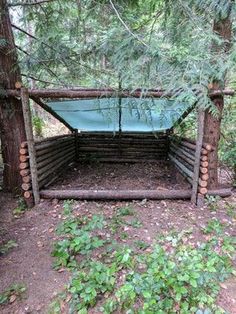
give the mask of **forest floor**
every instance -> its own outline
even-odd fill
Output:
[[[108,189],[118,190],[116,189],[125,190],[137,190],[176,189],[174,190],[182,189],[186,189],[190,188],[190,184],[175,170],[175,166],[171,163],[167,161],[159,161],[161,162],[129,163],[105,163],[93,162],[87,163],[80,162],[76,164],[72,164],[65,174],[56,181],[49,189],[78,189],[85,190],[89,189],[98,190],[104,190]]]
[[[69,304],[75,305],[79,300],[73,299],[73,293],[60,298],[60,292],[67,291],[73,269],[73,262],[78,261],[82,270],[84,260],[89,263],[94,259],[107,262],[107,256],[102,250],[103,246],[106,241],[120,247],[108,257],[115,256],[122,266],[118,269],[119,277],[115,277],[120,284],[128,269],[132,268],[135,258],[144,254],[149,254],[153,249],[155,241],[163,236],[169,238],[164,247],[171,251],[171,245],[176,244],[175,237],[184,245],[189,245],[195,248],[202,242],[208,241],[216,235],[221,241],[226,236],[231,238],[235,235],[236,227],[236,195],[224,200],[208,200],[208,206],[197,208],[188,202],[180,201],[157,201],[109,202],[87,202],[77,201],[73,202],[43,201],[37,206],[31,210],[24,211],[22,205],[8,195],[0,192],[0,313],[6,314],[37,313],[68,313]],[[95,240],[88,247],[80,248],[80,252],[74,260],[59,254],[61,249],[57,246],[56,258],[52,256],[53,247],[58,240],[63,239],[63,231],[66,235],[65,240],[69,236],[74,219],[87,228],[84,235],[91,229],[98,228],[90,239]],[[221,289],[217,299],[217,304],[231,314],[236,314],[236,282],[235,277],[231,277],[226,281],[220,284]],[[99,293],[99,287],[96,287],[99,297],[95,297],[95,307],[91,307],[88,313],[101,313],[100,308],[103,301],[102,296],[106,299],[111,296],[110,290]],[[57,226],[64,221],[60,236],[56,232]],[[121,309],[113,313],[123,313]],[[174,313],[180,313],[177,307]],[[172,313],[170,310],[162,313]],[[69,225],[70,231],[66,230]],[[95,250],[91,249],[94,244]],[[94,303],[93,299],[88,302]],[[107,282],[102,285],[106,287]]]

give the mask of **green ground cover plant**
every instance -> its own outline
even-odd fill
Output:
[[[0,245],[0,256],[1,254],[5,254],[7,253],[12,249],[18,247],[18,245],[14,240],[10,240],[5,243]]]
[[[20,284],[16,283],[10,286],[5,290],[1,293],[0,294],[0,305],[4,305],[8,303],[12,303],[18,298],[22,298],[25,292],[26,292],[26,288],[24,284]]]
[[[206,227],[202,230],[203,234],[210,234],[208,240],[199,242],[195,244],[186,242],[186,236],[192,231],[188,230],[157,237],[155,243],[151,246],[140,240],[136,240],[131,244],[120,244],[114,238],[107,241],[104,237],[99,238],[95,235],[97,231],[111,230],[109,225],[113,219],[107,219],[99,214],[81,218],[73,214],[72,207],[67,213],[63,222],[58,228],[61,239],[55,245],[53,254],[56,258],[56,267],[68,267],[71,272],[71,279],[65,292],[64,298],[69,298],[68,305],[71,313],[87,314],[90,309],[106,314],[113,313],[154,314],[179,313],[183,314],[194,313],[213,313],[218,314],[226,312],[216,305],[216,299],[220,289],[220,283],[227,279],[234,272],[232,264],[232,258],[235,251],[235,240],[224,234],[224,225],[215,219],[210,220]],[[82,262],[76,262],[82,255]],[[113,214],[117,219],[117,211]],[[100,254],[95,254],[98,248]]]

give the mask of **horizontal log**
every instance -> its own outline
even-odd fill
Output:
[[[115,136],[116,137],[92,137],[94,136],[89,137],[79,136],[79,142],[101,142],[116,142],[120,141],[126,143],[131,143],[129,142],[137,143],[141,143],[139,142],[146,143],[151,143],[162,142],[164,143],[168,141],[168,139],[167,137],[155,138],[154,136],[150,137],[140,137],[142,138],[134,137],[122,137],[124,136],[119,137]]]
[[[177,169],[184,177],[192,186],[193,178],[192,180],[193,173],[191,172],[186,172],[181,168],[180,168],[179,164],[175,163],[175,165]],[[203,179],[199,178],[198,185],[201,187],[207,187],[208,183],[206,180],[201,180]]]
[[[131,159],[125,158],[111,158],[107,157],[109,158],[100,158],[98,161],[98,162],[103,163],[148,163],[158,163],[161,161],[157,159],[152,159],[144,160],[143,158],[141,159],[135,159],[129,158]],[[77,159],[83,161],[83,159],[81,158]]]
[[[63,150],[59,153],[51,155],[51,156],[44,160],[40,162],[37,162],[37,168],[40,174],[40,170],[46,166],[52,164],[54,162],[58,162],[60,159],[65,157],[72,152],[75,152],[75,148],[73,147],[69,147],[68,149],[64,150]]]
[[[62,134],[64,135],[59,135],[51,137],[44,138],[39,140],[35,140],[36,146],[39,143],[50,142],[64,138],[74,137],[74,134]]]
[[[20,162],[26,162],[29,158],[29,156],[24,155],[20,155],[19,158]]]
[[[80,152],[83,153],[114,153],[121,152],[125,154],[140,153],[138,154],[144,153],[148,154],[155,153],[163,152],[167,151],[167,148],[158,148],[150,149],[152,148],[146,149],[141,147],[137,148],[131,148],[133,147],[125,148],[121,147],[120,149],[118,148],[109,148],[103,147],[105,148],[99,147],[101,148],[93,147],[80,147],[79,150],[79,154]]]
[[[69,143],[71,142],[60,145],[53,147],[55,146],[49,147],[40,151],[36,152],[36,158],[38,162],[39,162],[45,159],[49,156],[53,154],[55,154],[59,152],[68,148],[69,147],[74,147],[75,149],[75,144],[73,142]]]
[[[32,191],[25,191],[23,194],[24,198],[26,199],[30,199],[32,196]]]
[[[171,154],[169,153],[170,160],[175,164],[178,165],[179,168],[191,178],[192,178],[193,174],[194,173],[190,170],[182,163],[176,158]]]
[[[208,182],[204,180],[199,179],[199,186],[205,188],[208,186]]]
[[[23,177],[28,176],[30,173],[30,169],[23,169],[21,170],[20,171],[20,175]]]
[[[203,143],[202,146],[204,148],[209,151],[212,151],[213,149],[212,145],[207,143]],[[188,138],[180,138],[183,140],[193,144],[196,145],[196,141],[194,140],[192,140]]]
[[[28,143],[25,141],[20,144],[20,148],[27,148],[28,147]]]
[[[209,174],[208,173],[204,174],[201,174],[200,172],[200,178],[204,181],[208,181],[209,177]]]
[[[200,163],[201,167],[206,168],[209,166],[209,165],[208,161],[203,161],[205,162],[201,161]]]
[[[29,168],[29,163],[27,162],[23,162],[19,164],[19,169],[21,170]]]
[[[31,182],[31,178],[28,174],[27,176],[22,176],[22,182],[25,183],[30,183]]]
[[[75,151],[71,151],[73,152],[70,152],[66,155],[65,155],[59,157],[55,160],[54,160],[48,164],[44,165],[43,166],[38,168],[38,174],[39,180],[43,174],[54,167],[58,167],[56,166],[61,163],[63,161],[67,159],[68,157],[75,156]]]
[[[44,179],[50,175],[54,172],[56,171],[61,167],[66,165],[67,166],[69,162],[73,161],[75,155],[76,154],[72,153],[62,158],[56,162],[49,165],[38,171],[39,175],[39,182],[40,182]]]
[[[97,156],[99,155],[79,155],[79,160],[84,160],[82,159],[89,160],[97,160],[110,158],[108,159],[128,159],[126,160],[132,159],[143,160],[143,161],[152,159],[159,160],[166,160],[168,155],[167,154],[151,155],[146,156],[140,155],[129,155],[127,156],[126,154],[122,155],[116,155],[112,154],[108,155],[108,154]]]
[[[232,195],[232,189],[230,188],[220,188],[216,189],[208,190],[207,194],[211,196],[229,197]]]
[[[22,155],[28,155],[28,149],[26,148],[20,148],[19,152],[21,156]]]
[[[136,136],[143,137],[153,137],[153,136],[157,138],[164,136],[166,137],[169,135],[165,132],[161,131],[143,132],[137,131],[138,132],[132,131],[133,132],[126,131],[122,131],[122,133],[121,133],[123,137],[132,137],[130,136],[138,137]],[[115,136],[119,136],[119,132],[103,131],[81,131],[79,134],[79,136],[86,136],[90,137],[91,135],[96,136]]]
[[[176,144],[175,145],[172,141],[170,144],[170,149],[174,151],[178,151],[180,153],[184,155],[188,158],[193,160],[193,161],[195,160],[195,156],[194,152],[190,150],[190,151],[185,150],[187,149],[182,148]]]
[[[208,161],[208,156],[206,155],[202,155],[201,157],[201,161],[204,161],[202,162],[207,161]]]
[[[22,190],[27,191],[31,189],[32,187],[30,183],[23,183],[21,186]]]
[[[71,137],[67,138],[63,139],[64,138],[57,140],[59,141],[50,142],[40,143],[36,145],[35,144],[35,149],[37,153],[38,151],[46,149],[46,148],[59,146],[64,144],[67,143],[75,142],[75,138]]]
[[[43,180],[40,182],[39,183],[39,187],[40,189],[45,188],[49,186],[54,182],[60,177],[61,177],[61,171],[58,175],[58,173],[56,174],[50,175],[50,179],[47,177]]]
[[[194,145],[185,141],[176,142],[172,142],[171,140],[171,145],[175,145],[175,146],[180,148],[186,151],[191,155],[194,155],[195,151],[195,149]],[[208,151],[206,149],[202,148],[201,151],[201,155],[208,155]]]
[[[168,143],[167,141],[155,142],[151,141],[149,142],[139,141],[135,142],[131,141],[127,142],[115,140],[107,141],[93,141],[87,140],[89,141],[79,141],[78,143],[78,147],[98,147],[98,148],[103,146],[108,147],[116,147],[120,146],[125,147],[139,147],[141,146],[146,148],[160,147],[164,147],[168,145]]]
[[[192,185],[192,178],[187,175],[181,168],[180,169],[176,163],[175,166],[177,170],[177,172],[178,170],[180,174],[187,180],[190,185]]]
[[[209,173],[208,172],[208,168],[200,167],[200,173],[205,174]]]
[[[172,92],[167,92],[162,89],[151,89],[149,90],[137,89],[133,91],[127,90],[118,91],[117,89],[77,89],[73,88],[74,89],[30,89],[28,90],[30,98],[31,97],[50,98],[54,99],[55,98],[92,98],[115,97],[135,97],[139,98],[150,97],[155,98],[166,97],[166,98],[175,96]],[[217,90],[209,91],[209,97],[213,97],[225,95],[233,96],[235,92],[230,89],[225,89],[223,90]],[[6,96],[20,97],[20,92],[16,89],[6,89]]]
[[[176,155],[183,160],[192,166],[194,166],[194,162],[195,163],[193,159],[188,157],[184,154],[178,150],[176,150],[172,147],[170,147],[170,152],[171,150],[172,154]]]
[[[208,191],[207,188],[202,187],[201,186],[198,190],[200,194],[205,195],[206,195]]]
[[[193,144],[186,141],[182,141],[181,140],[180,145],[188,148],[194,151],[195,152],[196,145]],[[208,154],[208,150],[207,150],[204,148],[201,149],[201,153],[202,155],[206,155]]]
[[[190,199],[191,195],[191,190],[44,190],[40,191],[41,198],[58,199],[73,199],[96,200],[136,200],[148,199],[152,200],[167,199]]]

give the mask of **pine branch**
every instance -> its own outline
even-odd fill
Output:
[[[141,39],[135,34],[134,34],[123,20],[120,15],[113,2],[111,1],[113,0],[109,0],[110,3],[118,18],[127,31],[137,40],[141,43],[146,47],[149,47],[146,43],[141,40],[143,39]]]
[[[59,1],[57,0],[40,0],[38,1],[29,2],[25,2],[9,3],[8,6],[11,7],[24,6],[39,5],[46,3],[54,2],[55,1]]]

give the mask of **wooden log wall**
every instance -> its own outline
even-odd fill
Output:
[[[168,135],[162,132],[155,135],[152,133],[122,133],[122,135],[105,132],[98,133],[98,132],[88,133],[79,133],[78,138],[78,152],[79,160],[81,161],[97,160],[101,162],[134,162],[166,160],[168,156],[168,150],[169,142]]]
[[[74,134],[70,134],[61,136],[53,137],[41,140],[35,142],[36,159],[38,176],[38,183],[40,189],[49,185],[53,182],[60,176],[62,171],[72,162],[75,160],[76,149],[75,144],[75,138]],[[22,188],[24,196],[27,199],[31,198],[32,194],[32,187],[30,170],[29,163],[28,146],[27,142],[23,142],[20,149],[19,154],[19,164],[20,172],[22,179]]]
[[[193,183],[193,178],[195,159],[195,155],[196,143],[192,140],[184,138],[173,137],[170,142],[169,159],[174,163],[176,167],[179,171],[186,179],[192,186]],[[201,150],[200,165],[200,175],[198,181],[198,194],[204,195],[208,193],[208,180],[209,178],[208,171],[209,161],[208,163],[209,154],[213,151],[213,147],[207,143],[203,143]]]

